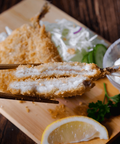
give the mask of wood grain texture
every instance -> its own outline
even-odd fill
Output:
[[[119,10],[120,5],[120,1],[118,0],[47,0],[49,1],[54,5],[62,10],[77,20],[82,23],[93,31],[100,35],[112,43],[120,37],[120,8]],[[2,12],[14,5],[18,3],[23,0],[10,0],[12,1],[6,0],[1,0],[0,3],[0,12]]]
[[[62,10],[82,23],[86,26],[112,43],[120,37],[120,8],[119,10],[120,5],[120,1],[118,0],[58,0],[60,1],[54,0],[49,0],[50,2]]]
[[[21,1],[23,0],[0,0],[0,13],[1,13],[6,10],[10,8]]]
[[[27,143],[31,144],[35,144],[36,143],[32,140],[21,131],[14,125],[4,117],[0,114],[0,144],[29,144]]]
[[[0,105],[4,106],[0,110],[2,113],[18,127],[33,139],[37,142],[39,142],[41,138],[41,135],[46,126],[53,121],[48,113],[47,109],[55,107],[55,106],[41,104],[35,105],[29,103],[21,104],[17,102],[8,101],[0,100]],[[107,5],[111,3],[100,0],[64,0],[56,1],[58,0],[53,0],[52,3],[72,16],[83,23],[87,26],[108,39],[114,36],[108,32],[108,23],[105,16],[109,14],[105,9]],[[4,31],[4,28],[7,24],[10,28],[14,29],[20,26],[25,23],[29,22],[30,17],[34,16],[40,9],[41,5],[39,0],[29,0],[29,3],[27,0],[19,4],[8,11],[3,13],[0,17],[0,32]],[[15,131],[14,135],[11,131],[11,128],[15,126],[8,122],[9,121],[0,115],[0,122],[3,123],[0,129],[2,133],[0,133],[0,141],[4,144],[11,140],[11,144],[18,143],[16,144],[22,143],[22,144],[26,143],[35,144],[32,140],[27,137],[20,131],[15,127]],[[82,101],[87,103],[91,101],[97,101],[97,99],[102,100],[104,95],[103,90],[103,82],[106,82],[111,95],[117,94],[118,92],[109,82],[106,78],[96,83],[96,87],[91,90],[91,91],[86,93],[83,97],[77,98],[73,98],[67,103],[68,107],[73,108],[76,104],[76,102]],[[52,22],[57,18],[66,18],[73,21],[82,26],[79,22],[72,18],[62,12],[60,12],[54,7],[52,7],[52,11],[46,16],[45,20]],[[110,137],[114,136],[119,130],[119,122],[120,116],[109,120],[103,124],[108,128]],[[115,10],[109,12],[118,15],[113,19],[117,20],[117,30],[120,23],[118,13],[120,14],[119,6],[120,2],[116,0],[111,7],[115,6]],[[26,113],[26,106],[30,107],[30,113]],[[91,142],[93,144],[98,142],[98,139]],[[102,144],[107,141],[101,140],[100,143]],[[40,121],[41,123],[46,125],[39,125]],[[47,120],[45,123],[44,121],[47,116]],[[119,30],[117,35],[120,36]],[[109,28],[113,25],[109,24]],[[116,26],[114,29],[116,34]],[[65,104],[64,101],[60,102]],[[103,2],[105,6],[103,8]],[[117,124],[117,126],[114,130],[114,128]],[[106,10],[109,11],[109,9]],[[12,21],[11,19],[12,16]]]

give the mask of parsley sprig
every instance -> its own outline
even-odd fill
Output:
[[[106,85],[104,82],[104,88],[105,94],[103,102],[99,100],[95,103],[91,102],[93,103],[89,103],[89,109],[87,110],[88,114],[88,116],[100,122],[104,121],[105,118],[109,118],[111,116],[119,115],[120,113],[120,94],[116,95],[112,97],[109,97],[106,89]],[[105,105],[105,100],[107,97],[107,101],[108,100],[106,104]]]

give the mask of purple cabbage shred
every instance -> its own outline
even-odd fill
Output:
[[[73,33],[76,34],[82,30],[82,27],[80,27],[81,28],[77,31]]]

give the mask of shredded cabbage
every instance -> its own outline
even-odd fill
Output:
[[[51,33],[52,42],[53,41],[56,47],[57,47],[60,54],[64,61],[76,61],[81,62],[82,59],[85,54],[89,51],[91,51],[96,44],[101,43],[105,45],[106,46],[108,46],[108,44],[103,41],[105,40],[101,40],[97,38],[97,35],[96,35],[90,30],[79,26],[72,22],[65,19],[60,19],[62,20],[57,19],[56,22],[57,23],[51,23],[44,21],[45,22],[41,21],[40,20],[40,24],[43,25],[44,23],[46,30],[47,31]],[[9,27],[5,27],[6,31],[7,32],[0,33],[0,41],[2,41],[6,39],[12,32],[12,31]]]
[[[6,26],[5,28],[6,32],[4,32],[0,33],[0,42],[5,40],[12,32],[12,30],[8,27]]]
[[[95,44],[99,43],[104,43],[104,41],[97,40],[97,43],[94,40],[96,39],[97,35],[96,35],[88,29],[82,27],[82,28],[74,23],[65,19],[60,20],[58,19],[57,18],[56,23],[51,23],[44,21],[40,21],[41,26],[42,25],[45,25],[46,31],[50,32],[51,34],[51,38],[55,45],[58,49],[58,50],[64,61],[77,61],[81,62],[81,61],[83,57],[88,51],[92,50]],[[105,44],[106,46],[106,43]]]

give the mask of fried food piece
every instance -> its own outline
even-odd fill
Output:
[[[10,64],[14,63],[17,64],[34,63],[38,63],[57,62],[62,61],[62,60],[53,42],[51,41],[50,34],[45,31],[45,26],[40,26],[39,23],[39,19],[40,19],[48,12],[49,8],[47,4],[45,4],[40,14],[32,18],[30,24],[25,24],[19,28],[13,31],[11,35],[7,37],[4,41],[0,43],[0,63],[6,64]]]
[[[13,94],[33,95],[38,95],[41,97],[49,98],[64,97],[68,97],[72,96],[81,95],[92,88],[94,85],[94,81],[103,77],[112,72],[118,71],[117,70],[117,68],[111,68],[101,69],[95,64],[91,64],[75,62],[55,62],[53,63],[45,63],[37,66],[29,65],[21,65],[15,70],[11,70],[7,76],[5,79],[5,77],[5,75],[2,80],[2,85],[0,85],[0,89],[2,89],[7,92],[11,92]],[[4,80],[8,78],[8,82]]]
[[[62,60],[57,50],[57,49],[51,40],[50,36],[49,35],[45,30],[45,27],[43,26],[39,28],[37,27],[35,28],[28,24],[26,24],[13,31],[11,35],[2,42],[0,44],[0,63],[6,64],[10,64],[14,63],[18,64],[29,63],[38,63],[57,62],[62,61]]]
[[[9,76],[9,80],[10,82],[6,84],[6,91],[14,94],[33,95],[38,95],[41,97],[49,98],[66,97],[76,96],[77,95],[81,95],[92,88],[95,84],[94,83],[95,80],[102,78],[106,76],[106,74],[111,74],[111,72],[115,72],[119,69],[110,67],[112,68],[101,69],[95,64],[91,64],[75,62],[56,62],[52,63],[45,63],[37,66],[27,65],[21,65],[10,73]]]
[[[9,79],[9,82],[5,82],[4,87],[4,91],[14,93],[12,94],[17,94],[38,95],[41,97],[49,98],[64,97],[68,97],[72,96],[81,95],[92,88],[94,85],[93,81],[97,79],[98,79],[101,74],[101,70],[94,64],[90,64],[74,62],[55,62],[53,63],[45,63],[38,66],[22,65],[19,66],[16,70],[12,70],[7,79]],[[2,88],[3,84],[1,87]]]

